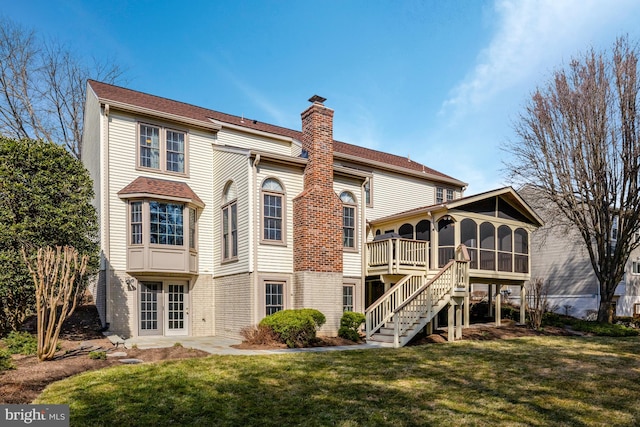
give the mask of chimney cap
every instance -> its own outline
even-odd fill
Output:
[[[323,104],[326,99],[318,95],[314,95],[307,101],[314,103]]]

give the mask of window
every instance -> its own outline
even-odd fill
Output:
[[[183,205],[153,201],[149,203],[150,215],[150,243],[154,244],[183,246]]]
[[[503,271],[512,272],[512,232],[509,226],[503,225],[498,228],[498,270]]]
[[[222,211],[223,242],[222,255],[223,260],[229,260],[237,258],[238,253],[237,208],[235,185],[231,181],[225,188]]]
[[[186,146],[186,132],[167,129],[158,126],[154,126],[146,124],[139,124],[139,134],[138,153],[139,157],[138,166],[142,168],[154,169],[165,172],[184,174],[186,170],[185,166]]]
[[[447,218],[442,218],[438,223],[438,241],[439,245],[438,256],[438,260],[439,268],[444,267],[450,260],[455,258],[455,239],[454,220]]]
[[[611,238],[613,240],[617,240],[618,236],[618,217],[614,215],[612,223]]]
[[[525,229],[521,228],[517,228],[514,232],[514,272],[523,273],[529,273],[528,262],[528,233]]]
[[[190,207],[189,212],[189,245],[190,249],[196,249],[196,210]]]
[[[284,284],[277,282],[265,282],[265,310],[267,316],[275,313],[284,309]]]
[[[474,220],[468,218],[461,220],[461,242],[467,247],[470,258],[470,268],[477,269],[478,260],[477,237],[477,225]]]
[[[356,201],[354,196],[349,192],[341,192],[340,197],[343,203],[343,246],[346,248],[356,249],[356,245],[355,234],[356,226]]]
[[[437,188],[436,189],[436,203],[439,204],[444,202],[443,188],[439,187]]]
[[[276,179],[268,178],[263,183],[261,189],[262,193],[263,225],[262,229],[263,231],[262,237],[264,241],[279,242],[284,242],[283,215],[284,190],[281,184]]]
[[[131,245],[138,245],[143,243],[142,238],[142,202],[131,202]]]
[[[344,286],[343,287],[343,312],[346,311],[354,311],[354,286],[352,285],[346,285]]]
[[[158,201],[138,200],[129,202],[130,230],[130,245],[143,245],[148,244],[178,246],[186,246],[184,233],[188,230],[188,247],[195,250],[197,246],[197,210],[193,208],[187,208],[182,204],[162,202]],[[188,215],[188,229],[186,227],[184,214]],[[184,213],[186,208],[188,212]]]
[[[480,225],[480,269],[485,270],[495,270],[495,227],[490,222],[485,222]]]
[[[454,199],[454,193],[452,189],[447,189],[446,192],[447,201],[450,201]]]
[[[632,264],[632,274],[636,275],[639,274],[640,274],[640,262],[636,261],[633,261]]]
[[[406,223],[401,226],[400,226],[398,230],[398,234],[404,239],[413,239],[414,237],[414,228],[412,224]]]
[[[634,306],[634,313],[633,311],[634,317],[639,316],[640,316],[640,303],[635,303]]]

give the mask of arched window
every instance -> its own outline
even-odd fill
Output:
[[[498,270],[512,272],[512,232],[510,227],[506,225],[503,225],[498,228]]]
[[[468,247],[468,251],[470,258],[470,268],[477,269],[478,252],[477,248],[478,244],[477,237],[477,226],[474,220],[468,218],[461,221],[460,230],[461,228],[461,243]]]
[[[416,234],[416,240],[425,241],[430,241],[430,231],[431,225],[430,221],[426,220],[420,220],[422,221],[418,222],[415,228]]]
[[[449,261],[455,257],[455,236],[454,221],[451,219],[441,219],[438,223],[438,241],[439,245],[438,249],[438,260],[439,268],[444,267]]]
[[[285,243],[284,231],[285,233],[283,220],[285,211],[284,202],[284,188],[278,180],[272,178],[268,178],[263,181],[261,188],[262,216],[262,240],[268,242],[276,242]]]
[[[357,205],[356,200],[352,193],[345,191],[340,194],[340,198],[343,203],[343,247],[355,250],[356,248],[356,209]]]
[[[479,258],[480,262],[480,269],[485,270],[495,270],[495,228],[492,223],[485,222],[480,225],[480,254]]]
[[[223,194],[222,201],[222,260],[225,261],[231,260],[237,258],[238,254],[238,235],[237,212],[237,194],[236,187],[232,180],[226,184]]]
[[[523,273],[528,273],[529,270],[528,265],[528,233],[525,229],[521,228],[517,228],[514,233],[514,272]]]
[[[402,238],[407,239],[413,239],[414,237],[414,228],[412,224],[406,223],[399,227],[398,233]]]

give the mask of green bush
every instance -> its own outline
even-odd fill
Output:
[[[577,319],[572,321],[570,326],[577,331],[587,332],[599,336],[621,337],[630,336],[636,336],[640,334],[639,330],[616,324],[602,323]]]
[[[8,350],[4,349],[0,349],[0,372],[12,369],[16,368],[15,367],[12,360],[11,354]]]
[[[4,342],[8,350],[11,354],[34,355],[37,353],[37,337],[31,333],[12,331],[8,336],[4,338]]]
[[[88,353],[88,357],[91,359],[96,360],[105,360],[107,359],[106,352],[104,351],[92,351]]]
[[[365,322],[365,318],[364,314],[350,311],[344,312],[340,321],[340,327],[338,332],[338,336],[356,342],[360,341],[360,336],[358,332],[358,328]]]
[[[260,324],[271,328],[278,336],[281,342],[284,342],[289,348],[298,347],[305,347],[315,340],[316,336],[316,330],[324,324],[326,320],[325,316],[317,310],[313,309],[298,309],[296,310],[282,310],[264,318]]]

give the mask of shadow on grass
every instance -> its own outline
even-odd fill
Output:
[[[218,356],[157,364],[121,367],[89,373],[54,384],[41,397],[40,402],[71,404],[72,425],[303,425],[308,426],[341,425],[345,426],[366,425],[412,426],[435,425],[518,425],[635,425],[640,417],[637,398],[640,389],[640,339],[537,338],[484,342],[464,342],[399,349],[265,356]]]

